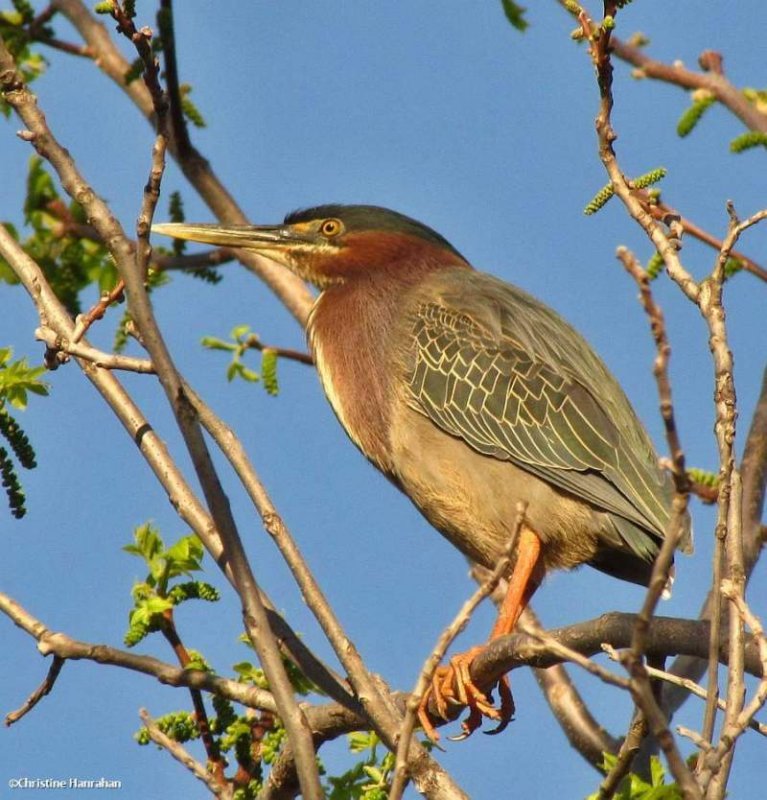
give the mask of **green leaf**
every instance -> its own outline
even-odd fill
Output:
[[[235,340],[239,341],[245,337],[249,334],[251,330],[249,325],[245,324],[240,324],[232,329],[230,333],[231,338]]]
[[[159,532],[154,527],[151,523],[146,523],[134,529],[134,540],[135,544],[130,544],[123,547],[124,551],[141,557],[148,563],[163,550],[164,544]]]
[[[241,378],[246,381],[255,383],[261,380],[260,375],[256,372],[252,370],[240,363],[238,373]]]
[[[204,554],[203,547],[198,537],[193,534],[179,540],[162,554],[168,565],[168,577],[175,577],[179,575],[202,570],[201,562]]]
[[[511,0],[501,0],[504,12],[507,19],[512,26],[519,31],[523,32],[529,27],[529,23],[525,20],[524,15],[527,9]]]
[[[236,351],[239,349],[237,345],[225,341],[216,337],[206,336],[201,339],[202,346],[208,349],[232,352]]]
[[[25,357],[12,362],[12,348],[3,348],[0,364],[0,403],[6,401],[17,408],[24,409],[28,403],[27,391],[39,395],[47,396],[49,388],[47,383],[39,379],[46,371],[45,366],[30,367]]]
[[[238,674],[240,681],[245,682],[250,682],[260,688],[265,689],[269,688],[268,682],[262,669],[258,668],[247,662],[241,662],[233,667],[234,671]]]
[[[348,735],[349,748],[352,753],[360,753],[371,749],[375,747],[379,740],[376,734],[371,731],[366,732],[353,732]]]
[[[236,361],[232,361],[229,365],[227,369],[226,374],[227,381],[232,382],[239,373],[242,367],[240,363]]]

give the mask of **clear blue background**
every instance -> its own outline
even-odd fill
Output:
[[[594,219],[583,216],[582,207],[607,180],[597,157],[593,123],[598,99],[586,51],[567,40],[573,21],[553,3],[531,4],[529,32],[522,36],[509,26],[497,1],[219,3],[188,0],[177,4],[177,43],[182,78],[209,124],[192,136],[254,222],[277,222],[289,209],[325,202],[368,202],[394,207],[435,227],[477,266],[518,284],[558,309],[592,341],[624,386],[662,452],[666,452],[651,367],[654,350],[634,286],[614,257],[616,245],[627,244],[645,261],[652,247],[615,201]],[[157,312],[181,370],[240,435],[313,570],[368,664],[398,688],[410,689],[436,638],[473,588],[465,562],[351,446],[330,411],[312,369],[280,363],[281,396],[272,399],[258,386],[225,382],[223,356],[200,349],[200,338],[246,322],[269,343],[302,348],[303,333],[270,292],[234,264],[216,289],[182,276],[156,295]],[[34,401],[21,420],[38,451],[39,468],[23,476],[31,512],[21,523],[2,516],[1,587],[51,628],[88,641],[121,645],[133,580],[144,578],[140,562],[120,552],[136,525],[153,519],[168,541],[186,533],[131,441],[76,366],[49,375],[53,397]],[[0,796],[8,796],[7,777],[119,778],[122,797],[207,797],[207,791],[164,753],[132,743],[139,705],[156,715],[190,706],[186,694],[130,673],[83,662],[66,664],[54,693],[20,723],[0,734]],[[665,165],[664,197],[686,215],[720,236],[726,229],[725,200],[732,199],[743,217],[767,204],[764,151],[730,156],[726,143],[743,128],[729,113],[715,107],[687,141],[678,140],[674,125],[690,99],[678,88],[631,79],[628,67],[617,64],[615,121],[621,165],[632,176]],[[149,166],[152,132],[137,112],[88,61],[50,53],[51,71],[34,85],[51,127],[129,231],[135,223]],[[449,745],[440,759],[472,797],[582,797],[595,789],[599,776],[568,747],[527,669],[512,674],[518,713],[505,735]],[[713,2],[642,0],[619,14],[618,35],[641,30],[651,37],[651,55],[690,64],[708,47],[723,51],[728,75],[736,85],[765,85],[764,38],[767,10],[761,1]],[[710,360],[703,320],[665,277],[653,286],[666,313],[673,351],[671,372],[682,440],[691,465],[716,468]],[[764,284],[743,273],[727,287],[728,321],[735,355],[742,444],[764,365]],[[637,610],[643,590],[587,570],[550,576],[534,603],[547,626],[568,624],[611,610]],[[308,644],[332,658],[312,618],[231,475],[223,472],[257,576]],[[237,602],[213,568],[207,575],[225,594],[218,606],[188,604],[177,615],[186,646],[201,650],[223,675],[243,657]],[[0,710],[16,709],[48,670],[28,636],[1,620]],[[694,617],[709,586],[712,513],[695,503],[697,555],[679,560],[675,594],[660,613]],[[30,146],[13,136],[19,122],[0,122],[0,218],[18,223]],[[36,361],[42,356],[32,304],[21,288],[2,290],[0,341]],[[625,730],[631,713],[626,696],[572,670],[597,718],[616,736]],[[731,797],[757,797],[764,788],[764,740],[749,733],[737,751]],[[151,377],[123,377],[170,447],[186,465],[162,394]],[[209,221],[211,216],[171,165],[163,190],[182,189],[189,220]],[[699,278],[712,268],[714,253],[688,240],[682,253],[686,266]],[[482,607],[458,644],[481,642],[492,624],[492,608]],[[756,613],[765,613],[764,567],[757,567],[748,594]],[[764,264],[767,227],[748,234],[742,248]],[[679,720],[699,730],[703,704],[692,699]],[[96,342],[108,347],[118,310],[92,332]],[[138,650],[173,661],[163,642],[150,638]],[[329,770],[343,768],[343,747],[322,750]],[[138,3],[141,23],[151,24],[149,3]]]

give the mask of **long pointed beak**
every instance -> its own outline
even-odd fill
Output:
[[[308,242],[309,238],[285,225],[260,226],[244,225],[231,225],[184,223],[160,223],[152,226],[153,232],[179,239],[192,241],[224,247],[245,248],[257,251],[272,251],[276,249],[287,248],[291,245]]]

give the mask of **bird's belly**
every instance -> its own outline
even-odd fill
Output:
[[[596,551],[600,528],[605,525],[605,515],[587,504],[561,492],[542,480],[514,465],[476,452],[463,441],[440,430],[425,417],[408,407],[401,406],[394,416],[390,444],[397,471],[394,477],[431,524],[468,557],[491,568],[502,553],[513,531],[519,504],[526,503],[525,520],[541,539],[546,568],[570,568],[589,561]]]

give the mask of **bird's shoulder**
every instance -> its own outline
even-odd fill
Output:
[[[572,392],[580,387],[593,395],[599,404],[629,406],[624,393],[615,379],[584,337],[554,310],[523,290],[489,274],[471,270],[443,270],[431,276],[412,292],[406,302],[405,318],[411,342],[442,358],[455,353],[458,346],[506,359],[551,382],[553,388]],[[518,378],[525,379],[525,370],[515,370]]]

